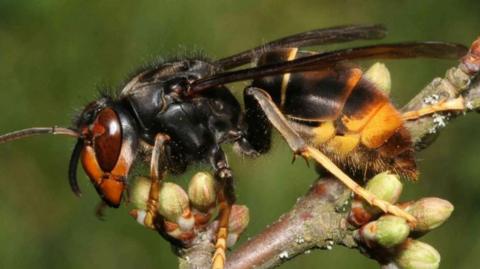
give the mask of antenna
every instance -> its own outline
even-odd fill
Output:
[[[0,136],[0,144],[5,143],[16,140],[32,136],[45,134],[60,135],[64,135],[77,138],[80,136],[78,132],[72,129],[68,128],[54,126],[52,127],[36,127],[19,130],[8,133]]]

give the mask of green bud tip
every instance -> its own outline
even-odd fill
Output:
[[[216,197],[215,180],[211,174],[206,172],[199,172],[193,176],[189,183],[188,190],[188,196],[193,207],[197,209],[202,212],[208,212],[214,205],[215,207]]]
[[[426,232],[436,228],[442,225],[450,216],[454,209],[454,207],[449,201],[434,197],[427,197],[429,198],[424,198],[409,204],[405,207],[405,211],[413,215],[417,220],[417,222],[413,230],[417,232]]]
[[[399,252],[394,260],[402,269],[435,269],[439,268],[441,257],[437,250],[431,246],[427,244],[420,241],[414,240],[409,240],[401,247]]]
[[[360,228],[355,234],[355,238],[360,241],[364,242],[367,246],[372,247],[378,245],[389,248],[398,245],[404,241],[407,237],[410,231],[409,226],[404,218],[399,217],[390,215],[386,215],[381,217],[376,221],[370,222]]]
[[[368,181],[365,188],[379,199],[381,199],[391,203],[397,202],[400,196],[403,189],[403,186],[398,176],[394,174],[387,172],[382,173],[378,174]]]
[[[143,177],[136,177],[133,183],[130,188],[130,200],[135,208],[143,210],[146,210],[146,206],[150,190],[151,183],[149,178]]]
[[[178,224],[182,230],[189,230],[193,227],[194,223],[194,219],[189,207],[189,201],[187,193],[178,185],[170,182],[167,182],[162,185],[159,195],[158,212],[168,220],[174,222]]]
[[[374,64],[365,72],[364,77],[368,79],[370,82],[374,83],[377,87],[388,95],[390,93],[391,89],[391,78],[390,73],[387,67],[382,63],[378,62]]]

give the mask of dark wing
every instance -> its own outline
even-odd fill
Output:
[[[269,50],[282,47],[284,48],[291,47],[303,47],[312,46],[335,43],[346,42],[363,39],[365,40],[378,39],[385,37],[386,33],[385,27],[381,25],[346,25],[329,28],[318,29],[297,34],[278,39],[254,48],[216,61],[215,64],[225,69],[229,69],[243,65],[251,62],[263,51]]]
[[[432,58],[457,59],[466,54],[468,50],[465,46],[453,43],[435,42],[412,42],[408,43],[386,44],[345,49],[312,55],[289,61],[240,70],[221,73],[195,81],[191,86],[191,94],[219,85],[273,75],[318,70],[335,66],[338,62],[346,60],[369,59],[373,58],[396,59],[423,57]]]

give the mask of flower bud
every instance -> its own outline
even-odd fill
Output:
[[[401,247],[399,252],[394,260],[402,269],[435,269],[439,268],[440,263],[441,259],[440,255],[436,249],[429,245],[420,241],[414,240],[408,240]]]
[[[391,90],[391,78],[390,73],[387,67],[382,63],[378,62],[374,64],[365,72],[364,77],[368,79],[369,81],[373,83],[382,91],[386,94],[389,95],[389,94]]]
[[[238,238],[248,225],[249,221],[249,210],[247,206],[241,205],[233,205],[229,218],[228,233],[227,243],[227,247],[231,247],[237,242]]]
[[[168,220],[175,223],[179,224],[181,230],[187,231],[193,228],[194,223],[194,219],[191,213],[189,206],[189,201],[188,196],[184,190],[178,185],[170,182],[167,182],[162,184],[159,195],[158,212]]]
[[[424,198],[417,201],[410,203],[405,206],[405,211],[413,215],[417,220],[415,227],[413,229],[414,232],[424,233],[436,228],[443,224],[450,216],[454,209],[454,207],[449,201],[438,198],[432,197]]]
[[[229,218],[229,227],[228,225],[229,232],[240,233],[242,233],[248,225],[249,223],[249,210],[247,206],[234,204],[232,207]]]
[[[360,228],[355,234],[355,239],[364,243],[369,247],[373,247],[378,246],[389,248],[397,245],[403,242],[407,237],[410,231],[407,223],[405,219],[403,218],[391,215],[386,215],[381,217],[376,221],[370,222]]]
[[[211,174],[206,172],[199,172],[194,175],[191,180],[188,187],[188,196],[193,207],[198,210],[205,213],[210,209],[215,206],[216,198],[215,180]]]
[[[368,181],[365,188],[368,191],[375,195],[378,198],[384,200],[388,202],[393,203],[397,202],[399,198],[403,188],[403,186],[397,175],[386,172],[377,175]]]
[[[385,172],[377,175],[368,181],[365,187],[365,189],[374,195],[379,199],[386,201],[393,204],[398,200],[402,191],[403,186],[398,176],[387,172]],[[350,213],[348,219],[351,224],[356,226],[360,226],[366,223],[376,216],[383,212],[379,209],[370,205],[362,199],[355,199],[352,203],[352,208]]]
[[[147,202],[149,195],[151,183],[150,179],[149,179],[145,177],[136,177],[133,183],[130,188],[130,200],[135,208],[139,209],[146,210],[147,206]]]

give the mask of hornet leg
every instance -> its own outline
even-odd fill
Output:
[[[312,158],[324,167],[335,176],[351,190],[356,194],[364,199],[370,204],[378,207],[385,212],[388,213],[405,218],[411,223],[415,223],[416,219],[414,217],[403,210],[385,201],[379,199],[374,195],[363,188],[347,175],[330,160],[330,159],[317,149],[307,144],[288,123],[282,113],[277,107],[268,94],[262,90],[254,87],[248,87],[246,93],[254,97],[262,108],[272,125],[279,131],[296,155],[300,155],[305,158]]]
[[[465,106],[463,97],[460,96],[454,99],[441,101],[436,104],[434,104],[412,111],[408,111],[402,114],[403,120],[413,120],[421,117],[427,115],[432,114],[437,112],[448,111],[466,111],[466,106]]]
[[[149,195],[147,202],[147,210],[146,215],[144,221],[144,225],[152,229],[155,229],[154,225],[154,221],[157,214],[157,206],[159,198],[159,192],[161,185],[161,181],[164,177],[166,172],[165,149],[165,145],[170,139],[167,135],[161,134],[157,134],[155,138],[154,146],[153,147],[150,165],[150,173],[151,185]]]
[[[236,198],[234,192],[232,172],[229,167],[226,156],[220,147],[217,144],[213,149],[211,153],[210,161],[215,170],[215,177],[219,185],[218,194],[219,211],[217,236],[215,246],[215,251],[212,258],[212,269],[223,269],[225,264],[226,256],[226,242],[228,234],[228,225],[231,208]]]

